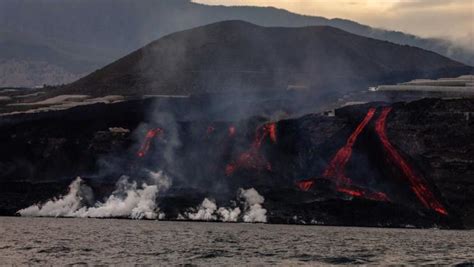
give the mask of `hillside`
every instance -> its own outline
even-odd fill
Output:
[[[105,53],[92,50],[86,51],[82,51],[80,45],[69,43],[63,43],[54,40],[41,37],[33,37],[28,34],[5,31],[0,33],[0,86],[23,86],[32,87],[37,86],[68,83],[86,75],[94,69],[101,67],[108,59]]]
[[[286,90],[291,88],[322,93],[360,89],[372,85],[407,81],[414,78],[426,78],[440,76],[451,76],[469,72],[471,68],[437,54],[414,47],[404,46],[354,35],[332,27],[318,26],[297,28],[263,27],[241,21],[227,21],[208,25],[166,36],[91,74],[61,89],[59,93],[68,94],[110,95],[178,94],[184,95],[211,92],[236,91]]]
[[[371,103],[338,109],[333,116],[313,114],[287,120],[268,120],[262,117],[223,122],[206,118],[197,120],[177,120],[171,123],[159,116],[150,116],[150,109],[158,108],[176,114],[184,112],[192,114],[198,110],[187,100],[173,101],[170,106],[159,105],[152,98],[105,105],[99,104],[77,107],[67,110],[0,117],[0,215],[13,215],[21,209],[64,195],[70,182],[80,175],[91,189],[95,200],[73,205],[60,205],[60,209],[46,209],[42,216],[66,216],[77,209],[97,206],[110,196],[117,196],[116,205],[134,207],[112,192],[124,187],[113,186],[119,177],[131,177],[130,183],[154,185],[148,178],[151,171],[170,174],[171,187],[149,198],[166,216],[166,220],[174,220],[202,202],[204,198],[212,199],[225,208],[233,201],[239,188],[254,188],[264,196],[269,223],[296,223],[305,224],[317,220],[318,224],[385,227],[460,228],[474,229],[474,183],[472,126],[465,114],[473,110],[474,99],[427,99],[409,103],[399,102],[390,106]],[[119,209],[121,213],[107,212],[105,217],[128,217],[129,213]],[[157,135],[152,134],[158,130],[163,132]],[[424,187],[422,194],[416,190]],[[327,174],[326,170],[338,170]]]
[[[322,25],[336,27],[355,34],[396,43],[415,46],[438,53],[470,65],[474,65],[474,57],[471,53],[444,40],[424,39],[398,32],[376,29],[347,20],[297,15],[283,10],[273,8],[208,6],[192,3],[187,0],[174,1],[160,0],[145,0],[141,1],[123,0],[83,0],[79,1],[49,0],[2,0],[0,4],[0,46],[13,47],[17,50],[13,57],[0,53],[0,61],[12,60],[32,67],[18,68],[13,72],[9,71],[16,79],[0,77],[0,86],[30,86],[46,84],[59,84],[91,72],[165,35],[199,26],[224,20],[243,20],[263,26],[277,26],[296,27]],[[40,63],[50,65],[48,73],[38,74],[36,66]],[[36,53],[35,57],[30,57],[32,50]],[[42,59],[38,60],[38,54]]]

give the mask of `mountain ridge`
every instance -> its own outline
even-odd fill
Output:
[[[471,70],[468,66],[432,52],[415,47],[404,46],[352,34],[336,28],[327,26],[289,27],[264,27],[242,21],[235,20],[215,23],[167,35],[149,44],[73,83],[64,87],[60,91],[65,94],[76,93],[96,95],[122,94],[126,95],[169,94],[187,95],[189,94],[247,90],[253,91],[276,90],[286,90],[292,86],[303,87],[309,90],[338,90],[345,91],[385,82],[394,82],[407,81],[414,78],[428,78],[463,74]]]
[[[58,64],[52,59],[47,62],[76,75],[89,73],[166,34],[224,20],[240,19],[264,26],[292,26],[297,27],[313,25],[325,25],[334,26],[355,34],[419,47],[436,52],[471,65],[474,64],[474,56],[467,51],[440,40],[418,38],[414,36],[392,31],[387,31],[376,29],[344,19],[329,19],[295,14],[282,9],[273,8],[208,6],[187,1],[146,0],[138,2],[127,0],[76,1],[50,0],[33,1],[29,0],[0,1],[0,31],[7,31],[23,35],[20,40],[29,39],[46,45],[54,50],[59,50],[75,58],[81,59],[78,69],[69,70]],[[39,79],[35,85],[54,84],[55,80]],[[16,84],[0,84],[0,86],[30,85],[17,80]],[[72,60],[70,65],[77,64],[76,60]],[[0,39],[0,44],[5,40]]]

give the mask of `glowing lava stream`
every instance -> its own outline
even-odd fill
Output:
[[[214,133],[216,129],[214,128],[216,127],[210,126],[209,125],[206,131],[206,132],[208,136],[213,133]]]
[[[384,193],[380,192],[368,191],[362,188],[356,186],[350,185],[338,185],[336,188],[337,192],[339,192],[349,196],[363,198],[371,200],[379,201],[390,202],[389,197]],[[297,184],[300,190],[307,192],[313,187],[315,183],[315,179],[310,179],[306,180],[298,181]]]
[[[410,167],[389,141],[386,132],[386,120],[388,115],[392,109],[391,107],[385,107],[382,112],[376,123],[375,129],[384,147],[387,152],[390,159],[403,173],[408,180],[410,184],[412,189],[418,198],[425,207],[429,209],[432,209],[439,213],[443,215],[448,215],[447,211],[428,188],[428,186],[425,180],[415,174],[415,173]]]
[[[147,153],[149,151],[152,139],[163,132],[164,131],[160,128],[155,128],[157,129],[152,129],[147,132],[144,142],[137,153],[137,156],[141,158],[145,156]]]
[[[376,109],[371,107],[368,112],[364,119],[358,126],[348,139],[345,146],[340,149],[331,161],[327,168],[323,173],[323,177],[328,178],[334,178],[337,185],[338,184],[351,184],[352,182],[349,178],[345,176],[344,172],[345,166],[349,160],[352,154],[353,147],[358,137],[373,117],[375,113]]]
[[[372,200],[389,202],[390,200],[387,195],[381,192],[366,191],[364,189],[352,186],[353,187],[339,187],[338,186],[337,191],[354,197],[359,197]]]
[[[312,187],[314,185],[314,181],[311,179],[307,180],[302,180],[297,182],[297,186],[301,189],[299,190],[305,191],[309,191]]]
[[[257,130],[256,137],[252,145],[252,147],[258,150],[260,148],[265,137],[269,136],[273,143],[276,143],[277,141],[276,128],[276,124],[274,123],[269,123],[265,125]]]
[[[249,169],[265,169],[269,171],[272,169],[270,164],[260,153],[260,149],[263,142],[268,135],[271,141],[275,144],[277,142],[276,123],[268,123],[257,129],[255,137],[253,142],[249,150],[241,154],[234,162],[227,164],[225,171],[226,175],[229,176],[233,174],[237,169],[243,167]],[[235,135],[235,129],[229,128],[229,134]]]
[[[336,190],[341,193],[354,197],[358,197],[378,201],[390,201],[387,195],[381,192],[376,192],[368,191],[362,188],[352,185],[352,180],[345,176],[344,171],[345,171],[345,167],[352,154],[353,147],[358,137],[373,117],[376,111],[376,108],[370,108],[365,117],[350,136],[347,141],[344,147],[339,150],[333,158],[326,169],[323,174],[324,179],[335,180]],[[315,184],[315,179],[309,179],[297,182],[297,186],[303,191],[309,191]]]
[[[235,126],[229,126],[228,131],[229,138],[230,137],[234,137],[236,133],[236,129]]]

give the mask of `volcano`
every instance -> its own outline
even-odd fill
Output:
[[[416,78],[425,78],[446,77],[469,73],[472,68],[437,54],[414,47],[404,46],[359,36],[331,27],[321,26],[294,28],[272,27],[263,27],[241,21],[224,21],[168,35],[73,83],[54,91],[54,94],[82,94],[98,96],[119,94],[124,95],[143,95],[152,94],[185,95],[213,92],[271,91],[298,88],[320,94],[337,91],[344,91],[384,84],[407,81]]]

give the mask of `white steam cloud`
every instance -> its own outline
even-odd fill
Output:
[[[220,207],[217,211],[221,221],[226,222],[237,222],[240,214],[241,214],[241,211],[239,207],[234,208],[234,209]]]
[[[201,221],[211,221],[234,222],[242,221],[249,223],[264,223],[268,221],[266,216],[267,210],[262,207],[265,199],[253,188],[247,190],[241,189],[239,191],[239,196],[244,209],[244,213],[241,217],[242,212],[240,207],[230,208],[222,207],[218,208],[217,204],[213,201],[207,198],[206,197],[199,206],[193,210],[184,214],[184,216],[179,216],[179,219],[187,219]]]
[[[135,181],[130,182],[128,176],[123,176],[117,183],[114,192],[103,202],[96,202],[94,205],[94,199],[92,189],[83,182],[79,177],[70,184],[68,194],[48,201],[42,204],[33,205],[17,212],[22,216],[33,217],[68,217],[113,218],[149,219],[164,219],[165,213],[160,213],[156,201],[156,199],[159,193],[168,189],[171,185],[171,180],[161,172],[149,172],[149,177],[150,185],[144,183],[139,186]],[[267,210],[263,208],[264,198],[253,188],[245,190],[239,189],[240,207],[218,207],[214,201],[207,198],[196,208],[185,213],[184,216],[180,215],[178,219],[186,219],[200,221],[211,221],[234,222],[242,221],[248,223],[263,223],[267,222],[266,214]]]
[[[193,211],[185,213],[185,217],[181,217],[181,219],[187,218],[191,220],[204,221],[212,221],[233,222],[237,222],[241,211],[239,207],[233,208],[235,209],[222,207],[218,208],[215,202],[206,198],[205,198],[198,208]]]
[[[96,204],[96,207],[87,208],[83,208],[76,212],[78,217],[92,217],[96,218],[117,217],[128,217],[134,219],[156,219],[158,216],[155,200],[158,193],[158,189],[157,185],[149,185],[143,184],[141,188],[138,187],[136,182],[129,182],[127,177],[123,177],[118,181],[116,190],[112,194],[105,202]]]
[[[72,182],[66,195],[49,201],[43,204],[39,204],[31,206],[17,212],[22,216],[49,217],[87,217],[96,218],[119,217],[137,219],[162,219],[165,215],[159,212],[156,201],[159,192],[168,189],[171,183],[169,178],[161,172],[150,172],[149,179],[152,183],[151,185],[144,183],[139,186],[135,181],[130,182],[128,177],[124,176],[117,182],[115,191],[103,202],[98,202],[92,206],[88,205],[93,202],[93,194],[91,188],[84,184],[81,177]]]
[[[245,200],[245,213],[243,217],[244,222],[258,223],[264,223],[268,221],[266,216],[267,210],[262,207],[262,205],[264,202],[264,197],[259,194],[254,188],[251,188],[247,190],[241,189],[240,192],[240,197]]]
[[[41,205],[34,205],[17,212],[21,215],[24,216],[57,217],[74,217],[76,212],[86,204],[85,202],[92,199],[92,190],[88,186],[84,185],[82,179],[78,177],[77,179],[70,184],[68,194],[62,197],[50,200],[45,203]]]
[[[194,220],[210,221],[214,221],[217,220],[217,216],[215,214],[217,207],[216,203],[206,198],[205,198],[201,204],[198,208],[196,212],[190,212],[186,213],[186,215],[189,219]]]

